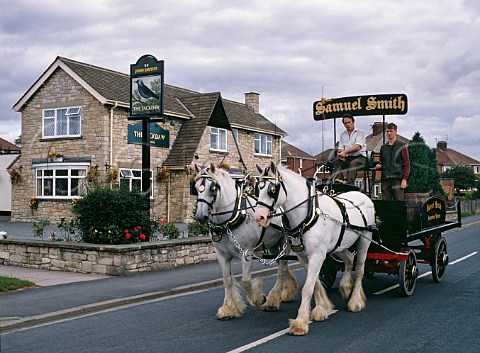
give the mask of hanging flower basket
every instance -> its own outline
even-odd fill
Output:
[[[11,183],[14,184],[18,184],[21,180],[21,174],[19,170],[20,169],[15,168],[11,168],[8,172],[9,172],[10,178]]]
[[[50,151],[49,153],[48,151],[48,159],[51,161],[59,162],[63,161],[64,155],[60,153],[54,151]]]
[[[157,169],[157,181],[165,183],[168,181],[168,178],[171,173],[170,169],[166,167],[162,167]]]
[[[38,207],[39,203],[37,198],[36,197],[32,197],[29,202],[29,207],[33,210],[31,211],[36,210],[38,209]]]
[[[114,166],[113,166],[109,169],[108,174],[108,178],[107,176],[108,182],[113,182],[117,181],[119,174],[119,168]]]
[[[217,164],[217,168],[220,168],[225,170],[228,171],[230,170],[230,165],[228,163],[224,162],[219,162],[221,163]]]
[[[96,167],[90,166],[87,172],[86,179],[89,184],[94,183],[98,175],[98,172]]]

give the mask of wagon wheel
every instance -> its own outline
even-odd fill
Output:
[[[327,258],[324,262],[324,263],[320,271],[319,278],[323,286],[327,289],[331,289],[336,280],[337,270],[334,261],[329,258]]]
[[[438,283],[442,281],[448,261],[447,248],[446,241],[444,237],[438,237],[435,242],[433,260],[431,264],[432,270],[432,275],[434,282]]]
[[[402,294],[406,296],[411,296],[413,293],[415,288],[418,271],[416,257],[415,253],[413,249],[409,249],[407,254],[408,254],[407,260],[400,261],[399,271],[398,275],[398,279],[400,288]]]

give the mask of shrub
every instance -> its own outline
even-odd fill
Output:
[[[81,235],[84,242],[100,244],[126,244],[149,240],[158,228],[157,222],[151,219],[149,215],[149,199],[138,192],[132,192],[120,190],[114,190],[107,187],[102,187],[98,186],[88,191],[86,195],[73,204],[73,211],[77,218],[77,227]]]
[[[202,224],[196,220],[193,221],[193,222],[188,225],[188,232],[189,236],[208,236],[209,234],[209,229],[207,224]]]
[[[164,220],[161,221],[161,226],[160,224],[159,229],[162,233],[165,238],[169,239],[178,239],[183,233],[175,224],[164,219]]]

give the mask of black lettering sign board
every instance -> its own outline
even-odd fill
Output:
[[[158,61],[153,55],[145,55],[138,59],[137,63],[130,65],[130,116],[163,115],[164,109],[164,61]]]
[[[320,120],[331,119],[341,117],[345,114],[350,114],[353,116],[380,115],[403,115],[407,113],[408,109],[408,103],[406,94],[382,94],[380,95],[356,96],[327,99],[323,99],[319,101],[315,101],[313,105],[313,110],[314,120]]]

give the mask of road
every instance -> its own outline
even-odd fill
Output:
[[[295,317],[300,300],[298,294],[295,302],[282,304],[280,312],[261,312],[249,307],[241,319],[226,321],[215,320],[215,314],[223,299],[223,289],[219,287],[143,303],[41,326],[11,332],[2,335],[2,352],[166,352],[170,353],[181,352],[343,352],[480,352],[480,307],[478,303],[480,288],[480,221],[445,233],[450,261],[443,281],[438,284],[433,282],[428,266],[420,264],[420,274],[414,294],[410,297],[401,297],[395,285],[398,277],[377,273],[371,279],[364,278],[364,286],[368,299],[366,310],[360,313],[347,313],[345,303],[338,294],[338,280],[328,294],[338,311],[325,321],[311,323],[308,336],[293,337],[286,334],[288,318]],[[266,289],[272,288],[274,277],[269,277],[264,280]],[[302,285],[304,278],[304,272],[300,270],[294,272]]]

